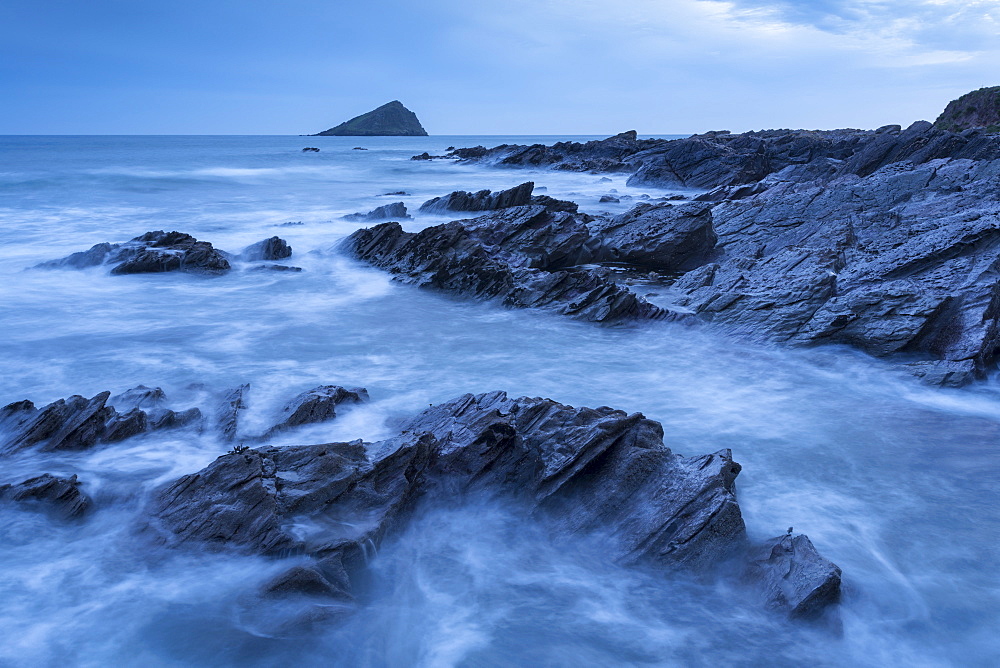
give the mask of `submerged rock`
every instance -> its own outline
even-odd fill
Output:
[[[411,218],[403,201],[377,207],[365,214],[359,213],[350,214],[343,217],[343,220],[364,222],[373,221],[371,222],[393,219],[407,219]]]
[[[405,107],[399,101],[395,100],[380,107],[313,136],[428,136],[414,113]]]
[[[100,243],[85,251],[79,252],[62,259],[41,263],[35,268],[82,268],[107,264],[115,264],[111,271],[113,275],[178,271],[197,273],[218,274],[227,272],[231,267],[224,254],[214,248],[211,243],[197,240],[190,235],[178,232],[152,231],[121,244]]]
[[[248,246],[241,251],[240,255],[240,259],[246,261],[273,261],[287,258],[292,255],[292,248],[288,245],[286,241],[277,236],[274,236],[267,239],[260,241]]]
[[[91,499],[79,489],[81,484],[75,475],[68,478],[60,478],[47,473],[40,476],[29,479],[17,484],[0,485],[0,500],[10,500],[29,506],[35,504],[53,512],[62,519],[76,519],[85,514],[92,505]]]
[[[224,455],[200,472],[186,476],[158,491],[146,509],[139,531],[169,546],[195,544],[267,555],[305,554],[312,557],[313,565],[297,567],[265,585],[264,595],[303,593],[349,599],[368,546],[377,546],[385,536],[398,531],[420,498],[452,503],[474,492],[508,497],[513,505],[563,531],[581,534],[601,533],[611,536],[609,559],[627,563],[650,563],[666,569],[682,568],[703,571],[730,563],[746,550],[745,531],[733,483],[740,470],[728,450],[686,459],[664,446],[661,426],[639,414],[630,415],[610,408],[575,408],[537,397],[512,399],[502,392],[463,396],[425,411],[406,424],[398,437],[367,445],[357,442],[247,450]],[[840,586],[823,579],[825,573],[799,566],[804,548],[799,540],[791,557],[796,565],[794,586],[785,594],[783,608],[797,615],[800,608],[818,609],[835,599],[802,593]],[[760,577],[766,580],[777,567],[767,564]]]

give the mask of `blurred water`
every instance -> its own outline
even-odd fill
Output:
[[[152,488],[209,463],[227,448],[210,436],[177,432],[147,436],[77,454],[25,454],[4,460],[0,484],[43,473],[78,474],[99,506],[84,525],[62,525],[10,506],[0,508],[0,665],[212,665],[477,666],[738,665],[993,666],[1000,656],[996,630],[1000,608],[999,405],[995,382],[962,391],[925,389],[875,361],[845,350],[792,351],[743,344],[703,331],[664,323],[614,330],[393,285],[387,276],[336,254],[334,243],[358,226],[339,217],[401,199],[410,207],[454,189],[505,188],[529,179],[589,211],[627,209],[596,201],[613,187],[623,194],[662,194],[587,174],[501,170],[407,160],[414,153],[480,144],[551,142],[567,138],[498,137],[354,138],[296,137],[0,137],[1,404],[27,397],[40,404],[74,393],[119,391],[142,383],[161,386],[178,407],[206,401],[193,382],[214,390],[251,382],[249,422],[264,428],[284,399],[322,383],[367,386],[373,401],[330,422],[283,435],[283,443],[382,438],[392,432],[386,422],[463,393],[498,389],[581,405],[611,405],[662,421],[668,445],[686,455],[730,447],[744,468],[737,485],[749,532],[762,538],[794,525],[845,570],[844,632],[837,634],[777,620],[722,583],[689,581],[609,565],[588,537],[557,541],[513,512],[484,502],[468,508],[429,508],[373,561],[371,602],[344,625],[293,640],[270,638],[241,596],[289,563],[196,552],[145,554],[127,531]],[[215,278],[179,275],[110,276],[104,271],[24,271],[38,262],[154,229],[182,230],[231,251],[276,233],[290,242],[300,274],[237,271]],[[419,216],[404,226],[416,229],[444,219]]]

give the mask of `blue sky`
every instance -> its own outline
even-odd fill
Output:
[[[869,127],[935,117],[949,100],[968,90],[1000,83],[1000,0],[779,0],[502,0],[345,1],[286,0],[2,0],[0,10],[0,134],[295,134],[319,131],[396,98],[415,111],[431,134],[608,134],[634,128],[643,133],[681,133],[718,129]]]

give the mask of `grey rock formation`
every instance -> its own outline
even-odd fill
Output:
[[[670,313],[647,302],[627,288],[617,284],[600,271],[572,267],[593,258],[594,253],[585,219],[566,212],[554,212],[541,205],[508,208],[480,218],[434,226],[417,233],[407,233],[395,222],[357,231],[345,240],[341,248],[353,256],[391,272],[398,281],[483,299],[500,299],[505,306],[516,308],[544,308],[585,320],[605,323],[673,317]]]
[[[305,424],[323,422],[335,418],[337,414],[336,407],[342,404],[357,404],[367,402],[369,398],[366,388],[353,388],[349,389],[335,385],[320,386],[300,394],[283,407],[281,420],[269,429],[265,437],[287,429]]]
[[[764,597],[767,607],[788,612],[793,617],[805,619],[815,619],[824,613],[833,604],[839,602],[841,590],[841,569],[818,553],[809,538],[804,535],[793,536],[789,534],[765,541],[751,550],[747,571],[748,578],[757,585]]]
[[[246,261],[273,261],[287,258],[292,255],[292,248],[288,245],[286,241],[277,236],[274,236],[267,239],[260,241],[248,246],[241,251],[240,255],[240,259]]]
[[[599,251],[596,255],[598,260],[624,262],[669,273],[684,272],[701,266],[714,256],[717,237],[714,230],[710,205],[698,203],[675,206],[664,204],[640,204],[626,213],[606,221],[592,221],[589,227],[600,242]]]
[[[222,440],[228,442],[235,440],[239,430],[239,413],[248,407],[245,397],[250,388],[250,384],[243,384],[224,393],[216,408],[216,426]]]
[[[374,110],[358,116],[335,127],[312,136],[428,136],[414,113],[405,107],[398,101],[394,100]]]
[[[169,547],[191,544],[269,555],[306,554],[314,559],[312,566],[298,566],[265,586],[265,596],[292,592],[330,595],[348,601],[352,595],[351,582],[363,565],[365,551],[399,528],[420,498],[454,501],[478,490],[510,498],[510,506],[544,519],[560,531],[581,534],[600,532],[612,537],[609,560],[705,571],[739,557],[747,548],[744,525],[735,496],[734,480],[741,469],[726,451],[686,459],[664,446],[661,426],[639,414],[630,415],[607,407],[578,409],[540,398],[512,399],[502,392],[463,396],[425,411],[406,424],[398,437],[370,445],[358,442],[248,450],[222,456],[200,472],[185,476],[160,490],[151,501],[138,530]],[[781,599],[768,591],[768,601],[787,612],[822,608],[824,599],[806,592],[840,586],[822,579],[827,573],[797,566],[794,584]],[[778,565],[766,564],[756,578],[769,586]],[[797,565],[803,561],[794,553],[790,558]]]
[[[483,190],[474,193],[465,191],[455,191],[446,196],[434,198],[423,203],[418,211],[430,213],[467,212],[479,212],[504,209],[531,204],[543,205],[554,211],[576,212],[578,207],[575,203],[552,198],[546,195],[533,196],[534,182],[526,182],[509,189],[495,192]]]
[[[111,392],[105,391],[90,399],[77,395],[58,400],[39,409],[29,400],[14,402],[0,409],[0,425],[5,433],[5,438],[0,444],[0,454],[6,454],[37,445],[44,451],[75,450],[87,449],[99,443],[115,442],[148,431],[192,425],[200,421],[202,413],[196,408],[178,412],[153,405],[145,409],[139,408],[134,396],[149,388],[141,387],[116,397],[122,407],[132,403],[131,409],[121,413],[108,403]]]
[[[344,220],[362,222],[371,222],[395,219],[406,219],[411,218],[403,201],[377,207],[367,213],[356,213],[343,216]]]
[[[82,268],[114,263],[111,273],[116,275],[178,271],[213,274],[226,273],[231,267],[224,254],[207,242],[198,240],[187,234],[176,232],[152,231],[122,244],[99,243],[88,250],[72,254],[68,257],[39,264],[36,268]]]
[[[16,484],[0,485],[0,500],[8,500],[17,502],[27,507],[37,507],[51,512],[62,519],[75,519],[84,515],[92,505],[91,499],[80,490],[80,483],[75,475],[68,478],[60,478],[47,473]]]

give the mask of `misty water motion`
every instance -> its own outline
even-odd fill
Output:
[[[764,538],[787,525],[809,534],[822,552],[845,570],[842,633],[787,622],[724,581],[706,581],[621,567],[601,558],[600,537],[557,537],[496,501],[422,507],[416,520],[371,557],[366,605],[343,623],[293,640],[277,637],[275,614],[245,605],[247,586],[265,582],[294,562],[190,550],[150,553],[129,531],[153,488],[206,466],[230,447],[209,434],[164,431],[74,454],[25,452],[5,460],[4,484],[45,472],[80,476],[97,507],[84,524],[64,524],[7,504],[0,508],[0,537],[8,546],[0,579],[0,626],[9,631],[0,658],[15,665],[141,663],[145,665],[406,665],[672,665],[776,665],[803,661],[818,665],[987,665],[1000,649],[992,631],[1000,603],[1000,581],[986,565],[997,562],[1000,518],[996,496],[1000,400],[992,383],[960,391],[931,390],[860,354],[834,349],[791,351],[743,344],[708,332],[659,322],[627,329],[598,328],[542,314],[462,301],[402,285],[337,253],[335,243],[362,225],[341,217],[400,200],[415,212],[421,202],[457,189],[509,188],[531,177],[549,196],[577,201],[583,211],[626,211],[629,202],[599,202],[605,194],[666,194],[582,173],[491,170],[442,161],[410,162],[408,156],[447,147],[552,141],[564,138],[452,137],[364,139],[309,138],[322,151],[302,155],[300,138],[4,138],[3,211],[7,234],[0,269],[4,279],[2,404],[28,397],[38,405],[76,393],[118,392],[142,383],[161,387],[178,407],[201,405],[210,392],[250,382],[249,427],[267,428],[284,398],[324,383],[367,387],[373,401],[342,412],[335,421],[280,434],[273,442],[285,444],[385,439],[400,419],[464,393],[504,389],[513,396],[546,396],[576,406],[613,406],[663,422],[666,445],[687,456],[729,448],[744,467],[737,490],[751,537]],[[277,233],[290,243],[300,274],[236,271],[214,278],[186,275],[108,276],[105,267],[76,272],[23,270],[103,241],[122,241],[154,229],[178,229],[231,251]],[[407,230],[443,222],[447,215],[417,215]]]

